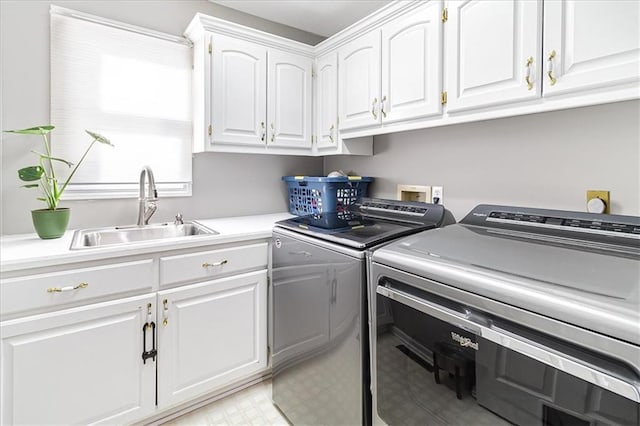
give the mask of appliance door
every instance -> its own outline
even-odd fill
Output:
[[[362,315],[365,299],[365,264],[361,252],[322,244],[310,238],[277,229],[274,233],[272,249],[272,306],[271,313],[272,333],[271,337],[272,357],[272,397],[274,402],[293,424],[363,424],[363,407],[367,400],[363,396],[364,369],[368,369],[368,362],[363,362],[364,356],[368,361],[368,352],[363,352],[363,326]]]
[[[640,417],[640,379],[632,368],[546,336],[443,297],[373,271],[376,281],[372,287],[371,313],[372,366],[374,423],[398,424],[483,425],[533,424],[546,426],[611,424],[618,425],[638,425]]]

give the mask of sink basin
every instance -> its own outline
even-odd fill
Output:
[[[178,225],[170,223],[139,226],[111,227],[80,230],[75,231],[71,245],[71,250],[106,246],[121,245],[138,242],[142,242],[182,237],[192,237],[202,235],[214,235],[219,233],[194,222],[186,222]]]

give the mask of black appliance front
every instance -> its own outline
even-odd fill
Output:
[[[488,314],[388,277],[380,277],[376,287],[372,342],[375,368],[374,423],[380,420],[389,425],[506,425],[510,424],[552,426],[579,425],[639,425],[640,406],[637,402],[553,367],[517,350],[521,342],[528,342],[529,350],[552,359],[559,352],[571,362],[575,361],[608,372],[610,381],[621,381],[636,389],[639,379],[636,372],[617,361],[604,358],[555,340]],[[482,338],[486,335],[500,334],[500,339]],[[553,351],[545,352],[539,348],[554,347]]]
[[[289,421],[297,425],[368,425],[371,402],[369,388],[368,322],[366,312],[366,285],[364,253],[353,249],[341,249],[331,244],[317,244],[312,240],[286,230],[276,229],[273,234],[273,258],[270,319],[271,325],[270,339],[272,370],[272,400]]]

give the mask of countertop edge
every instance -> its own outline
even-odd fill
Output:
[[[169,251],[211,246],[270,238],[275,222],[291,217],[290,213],[274,213],[270,214],[195,220],[199,223],[218,232],[218,234],[176,238],[143,242],[117,246],[71,250],[69,248],[75,230],[68,230],[62,238],[55,240],[40,240],[36,234],[21,234],[4,236],[0,237],[1,248],[0,257],[0,273],[5,273],[57,265],[94,261],[120,257],[141,255]]]

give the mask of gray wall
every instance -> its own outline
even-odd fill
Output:
[[[380,136],[375,138],[373,157],[329,157],[324,160],[311,158],[228,154],[195,154],[193,168],[194,192],[191,198],[161,199],[154,221],[170,220],[178,210],[188,218],[216,217],[286,211],[286,190],[279,177],[291,174],[317,175],[339,169],[377,177],[371,191],[374,196],[395,198],[397,184],[444,185],[444,202],[459,219],[479,202],[584,210],[586,189],[606,189],[611,191],[613,213],[640,215],[640,133],[638,127],[639,101],[619,103]],[[2,129],[25,127],[49,122],[49,1],[12,1],[0,0],[0,47],[2,98],[0,117]],[[317,36],[266,21],[205,1],[146,1],[61,1],[54,4],[178,35],[182,32],[195,13],[202,12],[311,44],[321,41]],[[2,142],[1,147],[1,197],[0,234],[33,232],[28,210],[42,207],[31,191],[20,188],[15,170],[32,162],[33,156],[20,144]],[[134,223],[137,207],[134,199],[123,200],[66,202],[62,204],[73,208],[71,228]]]
[[[610,190],[612,214],[640,215],[640,161],[639,100],[617,103],[407,132],[374,137],[374,156],[369,158],[347,157],[329,157],[325,159],[324,173],[339,169],[377,178],[371,189],[373,196],[396,198],[396,184],[444,185],[444,203],[459,220],[478,203],[489,203],[585,211],[586,189]]]
[[[194,185],[192,198],[161,199],[153,221],[171,220],[178,210],[187,218],[200,218],[255,214],[287,210],[285,185],[279,179],[284,174],[322,174],[322,159],[314,158],[221,154],[199,154],[194,156],[193,171]],[[0,129],[14,129],[49,123],[50,114],[49,59],[49,1],[14,1],[0,0],[0,50],[2,102],[0,108]],[[238,12],[204,0],[194,1],[55,1],[57,5],[180,36],[197,11],[201,12],[310,44],[315,44],[323,39],[318,36]],[[16,169],[33,163],[34,155],[29,153],[26,145],[13,138],[10,143],[1,143],[1,194],[0,235],[33,232],[29,211],[45,205],[35,200],[36,192],[22,188],[16,174]],[[130,224],[135,222],[137,209],[136,200],[120,200],[62,202],[62,206],[72,207],[71,228],[96,227],[112,224]],[[33,147],[39,146],[39,140],[32,140]]]

